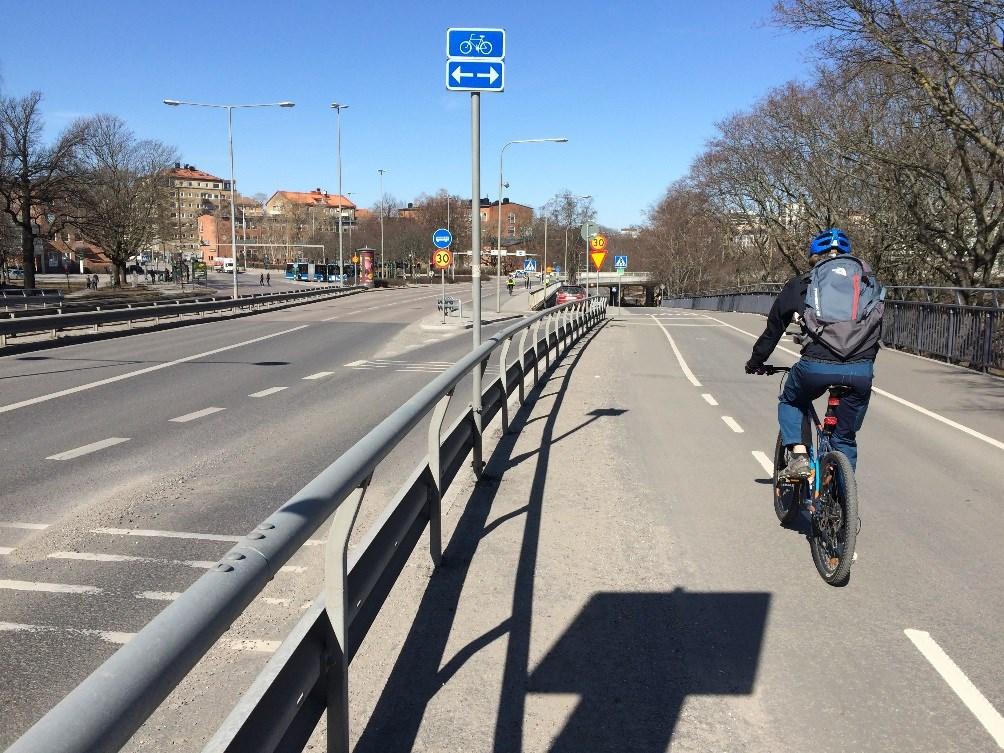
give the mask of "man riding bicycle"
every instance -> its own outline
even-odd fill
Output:
[[[846,455],[852,466],[856,467],[857,454],[856,433],[861,428],[869,401],[881,327],[884,291],[871,275],[868,265],[851,255],[851,242],[840,229],[830,229],[819,234],[810,242],[809,255],[813,262],[813,270],[789,280],[770,309],[765,330],[755,344],[745,368],[747,374],[765,374],[765,364],[795,315],[803,329],[801,358],[791,369],[779,399],[778,414],[782,442],[791,453],[790,463],[779,475],[790,478],[808,477],[810,465],[802,431],[803,421],[813,400],[819,397],[832,385],[843,385],[849,388],[836,410],[837,423],[832,435],[832,446]]]
[[[514,290],[515,282],[514,278],[510,276],[507,281],[507,286],[508,292],[510,296],[512,295]]]

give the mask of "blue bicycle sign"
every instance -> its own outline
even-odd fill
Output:
[[[501,29],[452,28],[447,30],[447,59],[462,58],[484,60],[502,60],[505,56],[505,31]]]

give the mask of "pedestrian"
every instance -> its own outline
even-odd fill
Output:
[[[93,289],[97,290],[98,288],[99,283],[99,279],[97,274],[93,274]]]
[[[265,277],[263,272],[260,276],[259,286],[261,287],[264,286],[265,281]]]
[[[266,273],[265,279],[266,281],[266,286],[269,286],[270,288],[270,273]]]
[[[529,290],[530,286],[530,278],[528,273],[524,278],[525,282],[525,289]]]

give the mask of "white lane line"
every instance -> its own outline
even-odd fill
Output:
[[[872,391],[946,425],[993,446],[1004,451],[1004,442],[984,434],[964,425],[882,389],[873,385]],[[746,335],[757,340],[759,336],[723,321],[713,317],[708,317],[736,331]],[[799,358],[799,353],[779,345],[775,350],[780,350]]]
[[[16,522],[8,521],[6,522],[0,522],[0,528],[32,530],[46,530],[51,524],[43,523]]]
[[[82,456],[119,444],[129,441],[129,438],[111,437],[106,439],[46,457],[46,459],[60,461],[73,459]]]
[[[437,297],[436,295],[423,295],[421,296],[412,297],[384,303],[374,306],[368,307],[346,312],[340,312],[330,317],[320,319],[320,321],[325,322],[333,320],[343,316],[349,316],[360,313],[373,310],[417,302]]]
[[[772,460],[764,452],[757,450],[751,452],[753,456],[759,463],[764,470],[773,477],[774,469]]]
[[[721,416],[721,418],[726,425],[735,433],[745,433],[741,426],[737,423],[733,417],[729,416]]]
[[[220,407],[209,407],[204,409],[173,418],[168,420],[171,422],[182,423],[188,422],[226,410]]]
[[[21,401],[0,407],[0,413],[4,413],[57,398],[91,389],[167,368],[209,356],[291,333],[310,326],[305,324],[290,329],[237,343],[171,361],[158,364],[104,379]]]
[[[182,566],[197,569],[210,569],[216,565],[216,561],[187,561],[152,558],[138,556],[100,553],[59,551],[48,554],[47,558],[51,559],[85,561],[109,563],[130,563],[135,562],[162,565],[171,565]]]
[[[256,398],[260,398],[272,395],[287,389],[287,387],[271,387],[264,390],[254,393],[249,394],[249,397]]]
[[[122,632],[77,628],[61,628],[53,626],[0,622],[0,632],[27,632],[31,633],[60,631],[61,630],[77,635],[96,637],[107,642],[119,645],[127,643],[135,634]]]
[[[7,555],[13,552],[16,549],[13,547],[8,547],[0,546],[0,555]]]
[[[683,358],[681,353],[672,337],[668,331],[654,315],[650,315],[659,325],[670,344],[673,351],[684,374],[693,386],[699,387],[702,386],[688,366]]]
[[[301,378],[304,380],[316,380],[331,376],[335,372],[327,371],[323,371]]]
[[[166,592],[144,591],[135,594],[136,598],[160,601],[173,601],[181,596],[181,592]]]
[[[94,594],[101,593],[102,589],[95,586],[26,581],[12,580],[0,580],[0,589],[5,590],[27,591],[55,593]]]
[[[360,366],[365,364],[368,362],[364,359],[360,359],[362,360],[357,360],[350,363],[343,365],[348,368],[352,368]]]
[[[701,397],[711,406],[717,406],[718,404],[717,400],[709,393],[702,393]]]
[[[913,629],[905,629],[904,633],[946,682],[949,686],[994,739],[1000,749],[1004,749],[1004,718],[927,632]]]
[[[43,531],[50,526],[48,523],[21,523],[11,520],[0,522],[0,528],[16,528],[23,529],[27,531]]]
[[[95,528],[90,531],[92,533],[129,536],[174,538],[229,542],[237,542],[242,540],[244,536],[233,536],[194,532],[168,531],[148,529]]]

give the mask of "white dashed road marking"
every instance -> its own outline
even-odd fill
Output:
[[[96,528],[91,530],[91,533],[114,535],[149,537],[175,538],[229,542],[237,542],[242,540],[243,536],[235,536],[193,532],[166,531],[147,529]]]
[[[129,438],[111,437],[106,439],[66,451],[49,456],[45,459],[62,461],[73,459],[88,454],[119,444],[129,441]]]
[[[0,590],[32,591],[37,592],[79,594],[100,594],[103,590],[95,586],[52,583],[12,580],[0,580]]]
[[[0,528],[20,529],[29,530],[44,530],[48,528],[50,524],[43,523],[13,522],[7,521],[9,522],[0,522]]]
[[[225,410],[224,408],[218,407],[209,407],[204,409],[170,419],[171,422],[184,423],[192,421]]]
[[[163,601],[174,601],[182,594],[179,592],[160,592],[146,591],[135,594],[137,598],[150,600]]]
[[[756,459],[764,470],[773,477],[774,469],[772,460],[762,451],[757,450],[752,452],[753,457]]]
[[[327,371],[323,371],[304,377],[303,376],[303,380],[315,380],[324,378],[332,375],[335,372]]]
[[[722,416],[721,418],[726,425],[735,433],[744,433],[744,431],[740,425],[735,421],[735,419],[729,416]]]
[[[183,561],[162,559],[128,555],[82,552],[73,552],[61,551],[48,554],[48,559],[87,561],[109,563],[146,563],[162,565],[170,565],[183,566],[198,569],[208,569],[215,566],[216,561]]]
[[[717,400],[709,393],[702,393],[702,397],[709,405],[713,406],[717,406],[718,404]]]
[[[254,393],[250,393],[249,397],[256,398],[260,398],[272,395],[287,389],[286,387],[271,387],[264,390]]]
[[[4,413],[64,396],[120,381],[220,353],[304,329],[310,325],[301,325],[290,329],[189,356],[97,381],[51,393],[0,407],[0,413]]]
[[[0,555],[7,555],[13,552],[15,548],[13,547],[0,547]]]
[[[994,739],[1000,749],[1004,749],[1004,718],[927,632],[913,629],[904,629],[905,634]]]
[[[702,386],[686,363],[674,340],[668,331],[654,315],[650,315],[654,321],[658,323],[665,336],[669,342],[673,351],[684,374],[693,386],[699,387]]]
[[[80,628],[0,622],[0,632],[24,632],[29,633],[52,632],[66,632],[74,635],[94,637],[118,645],[123,645],[131,640],[137,634],[126,632],[108,631]],[[266,653],[273,653],[280,646],[280,641],[270,640],[242,639],[226,640],[223,645],[232,651],[246,651]]]
[[[345,364],[345,367],[351,368],[355,367],[360,366],[366,363],[365,359],[354,361],[353,362]]]

